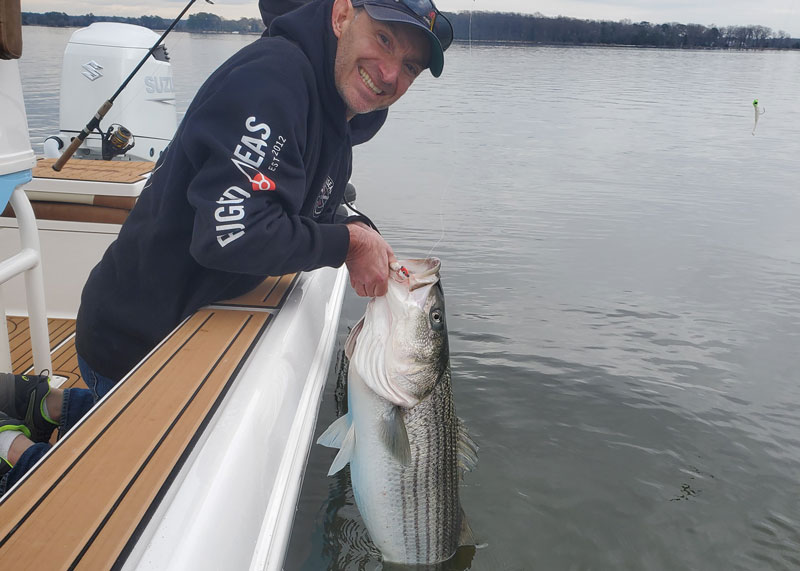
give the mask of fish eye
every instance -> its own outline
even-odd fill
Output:
[[[430,310],[430,319],[431,325],[434,330],[441,330],[444,325],[444,314],[440,307],[435,307]]]

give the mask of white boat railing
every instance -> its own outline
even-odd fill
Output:
[[[52,371],[41,259],[41,253],[38,229],[32,206],[22,188],[22,184],[31,180],[30,171],[27,171],[27,180],[21,179],[20,184],[14,189],[9,200],[18,222],[21,248],[19,252],[0,262],[0,327],[0,371],[12,372],[9,337],[7,329],[5,309],[2,298],[2,284],[19,275],[24,274],[31,342],[36,374],[45,370]]]

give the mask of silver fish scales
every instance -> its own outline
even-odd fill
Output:
[[[407,560],[415,562],[445,561],[454,553],[460,543],[463,514],[458,497],[457,432],[457,420],[451,398],[450,374],[448,370],[430,396],[408,411],[404,417],[411,449],[411,462],[409,466],[394,464],[400,481],[399,492],[403,515],[402,522]]]

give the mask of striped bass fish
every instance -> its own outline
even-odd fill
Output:
[[[349,360],[348,383],[348,413],[335,421],[318,439],[319,444],[340,449],[329,471],[331,476],[349,463],[354,496],[370,537],[382,554],[384,561],[407,564],[434,564],[451,558],[459,546],[476,544],[459,501],[459,483],[465,472],[473,469],[477,461],[477,447],[456,415],[453,403],[443,291],[439,279],[440,260],[433,258],[418,260],[406,260],[390,281],[387,294],[370,300],[364,316],[352,330],[345,345],[345,353]]]

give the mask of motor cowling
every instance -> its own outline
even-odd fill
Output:
[[[45,143],[45,155],[58,156],[94,115],[103,103],[112,96],[160,37],[148,28],[128,24],[103,22],[92,24],[73,33],[66,47],[63,60],[60,99],[60,132],[58,137],[50,137]],[[125,160],[157,160],[171,139],[177,127],[177,117],[172,72],[166,48],[161,44],[116,99],[110,110],[101,123],[100,128],[105,134],[114,125],[122,126],[133,134],[135,145],[118,158]],[[75,154],[77,158],[103,159],[103,142],[100,134],[96,132],[87,138]]]

